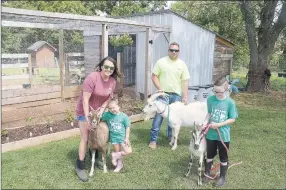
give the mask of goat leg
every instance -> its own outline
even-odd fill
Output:
[[[174,137],[175,131],[174,133],[174,128],[172,126],[172,133],[171,140],[169,144],[169,145],[173,146],[174,142]],[[168,127],[168,126],[167,125],[167,127]]]
[[[106,159],[106,149],[102,151],[102,155],[103,167],[103,172],[106,173],[107,173]]]
[[[190,156],[190,157],[188,169],[186,175],[185,173],[186,178],[189,174],[191,170],[193,163],[193,157],[191,153]]]
[[[177,126],[174,127],[174,143],[172,149],[173,150],[175,150],[177,147],[177,141],[180,128],[181,127],[177,125]]]
[[[198,175],[198,185],[202,185],[202,173],[201,175],[203,162],[204,158],[204,155],[201,155],[199,159]]]
[[[95,150],[90,151],[92,152],[92,156],[90,157],[92,157],[91,164],[92,162],[91,169],[89,175],[91,178],[94,174],[94,170],[95,156]]]

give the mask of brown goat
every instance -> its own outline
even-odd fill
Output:
[[[103,170],[104,174],[105,173],[107,172],[106,159],[108,145],[109,137],[109,130],[107,125],[106,122],[100,121],[100,119],[97,115],[98,111],[97,111],[92,108],[91,107],[90,117],[92,128],[91,128],[88,140],[88,145],[92,153],[92,163],[91,170],[89,174],[89,176],[93,176],[94,172],[95,152],[96,149],[102,152]]]

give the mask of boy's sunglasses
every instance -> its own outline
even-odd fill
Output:
[[[221,92],[217,92],[214,90],[212,90],[214,94],[221,94],[225,93],[228,89],[224,90],[226,91]]]
[[[106,71],[108,69],[112,71],[114,70],[114,67],[113,66],[103,65],[103,67]]]
[[[179,52],[179,50],[177,49],[169,49],[170,52]]]

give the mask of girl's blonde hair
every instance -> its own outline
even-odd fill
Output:
[[[111,98],[110,102],[109,103],[109,104],[114,103],[118,104],[118,99],[116,98]]]

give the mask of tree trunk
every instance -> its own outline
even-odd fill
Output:
[[[254,15],[253,9],[251,1],[242,1],[240,5],[241,11],[244,16],[246,30],[248,38],[248,42],[250,51],[250,61],[248,75],[247,73],[248,78],[247,87],[246,85],[247,91],[260,91],[264,90],[265,85],[264,78],[264,71],[268,66],[271,54],[273,54],[274,46],[280,33],[286,25],[286,2],[283,2],[281,11],[276,23],[273,23],[274,16],[278,1],[265,1],[264,6],[261,11],[260,16],[260,25],[258,29],[258,33],[256,34]]]

